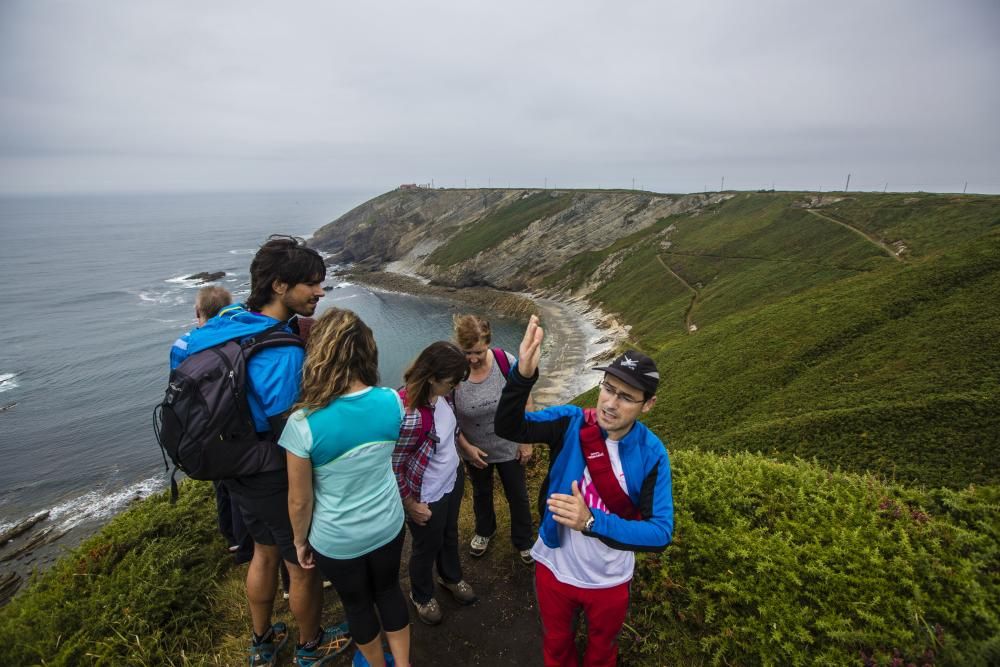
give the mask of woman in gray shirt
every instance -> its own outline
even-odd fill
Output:
[[[532,518],[527,493],[524,467],[532,457],[532,446],[506,440],[494,434],[494,416],[506,378],[503,369],[509,370],[516,358],[500,348],[490,349],[491,329],[488,321],[475,315],[462,315],[454,318],[455,341],[465,354],[470,366],[470,376],[455,388],[455,404],[459,430],[459,450],[466,462],[468,473],[473,489],[475,532],[470,544],[471,557],[484,556],[497,527],[493,499],[494,468],[499,475],[509,507],[511,519],[511,541],[525,564],[533,563],[530,553],[533,542]]]

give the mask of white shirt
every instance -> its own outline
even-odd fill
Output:
[[[614,549],[606,545],[596,537],[586,536],[581,532],[558,524],[558,535],[561,547],[550,549],[539,537],[533,547],[531,553],[534,559],[549,568],[559,582],[581,588],[590,589],[609,588],[630,581],[633,577],[635,557],[633,552]],[[585,466],[583,478],[577,482],[586,502],[593,512],[603,511],[610,513],[599,495],[588,470]],[[628,492],[619,454],[619,442],[607,438],[606,443],[610,462],[621,487]]]
[[[434,407],[434,429],[440,440],[437,444],[435,450],[428,463],[423,476],[421,488],[421,502],[430,504],[439,500],[454,488],[459,462],[455,434],[457,422],[454,412],[443,397],[438,397]]]

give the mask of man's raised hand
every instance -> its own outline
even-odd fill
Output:
[[[519,348],[518,371],[522,377],[527,378],[533,377],[538,367],[544,333],[543,329],[539,325],[539,318],[535,315],[531,315]]]

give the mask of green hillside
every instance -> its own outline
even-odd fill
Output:
[[[656,357],[666,378],[649,421],[678,448],[760,452],[814,458],[825,464],[938,486],[1000,482],[995,456],[1000,427],[1000,198],[948,198],[937,196],[860,196],[822,208],[822,215],[847,221],[857,232],[795,205],[802,195],[743,194],[723,204],[713,214],[670,218],[599,253],[591,253],[550,278],[550,284],[584,284],[602,260],[625,247],[625,258],[592,297],[631,324],[639,344]],[[898,258],[877,244],[903,242],[908,250]],[[900,202],[916,199],[911,211]],[[684,316],[698,329],[688,332]]]
[[[542,280],[545,287],[582,292],[632,326],[633,344],[655,356],[663,378],[654,408],[644,421],[667,441],[671,456],[675,521],[674,541],[664,554],[638,554],[629,615],[621,636],[622,664],[703,666],[812,665],[983,667],[1000,664],[1000,472],[996,463],[1000,423],[1000,197],[903,194],[740,193],[710,208],[665,218],[604,248],[581,253]],[[245,662],[247,616],[241,569],[233,566],[215,529],[212,485],[187,481],[177,506],[164,493],[134,504],[96,535],[74,549],[0,610],[0,632],[11,639],[0,663],[23,665],[219,665]],[[532,195],[466,225],[434,253],[439,266],[460,262],[570,205],[573,193]],[[504,590],[531,583],[495,553],[491,575]],[[492,596],[478,604],[495,605],[501,619],[525,612],[514,597]],[[529,477],[529,495],[538,493],[549,452],[541,446]],[[466,544],[473,530],[471,502],[464,502],[460,542]],[[506,664],[503,657],[484,654],[478,664]],[[287,605],[278,603],[279,617],[289,620]],[[576,401],[593,404],[594,391]]]
[[[430,263],[444,266],[448,266],[473,257],[480,252],[493,247],[508,237],[526,228],[534,221],[552,216],[566,209],[572,202],[572,196],[568,194],[558,194],[547,192],[538,192],[492,212],[481,219],[465,225],[444,244],[435,250],[428,259]]]

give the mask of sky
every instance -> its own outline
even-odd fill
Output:
[[[0,0],[0,193],[364,189],[388,190],[402,183],[432,183],[437,187],[633,187],[662,192],[763,188],[825,190],[849,189],[1000,193],[1000,1],[746,1],[401,2],[91,1]]]

